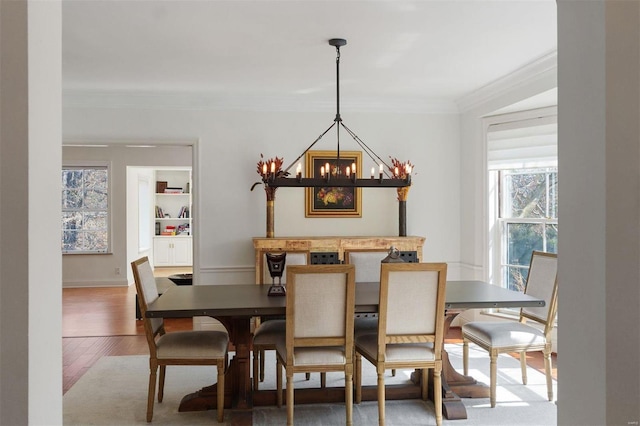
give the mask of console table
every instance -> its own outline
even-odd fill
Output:
[[[414,236],[370,236],[366,237],[352,236],[344,237],[281,237],[273,238],[257,237],[253,238],[255,253],[255,281],[258,285],[263,283],[265,263],[265,252],[302,252],[307,254],[308,258],[314,253],[336,253],[340,262],[344,261],[346,251],[381,251],[388,250],[391,245],[401,251],[416,251],[418,259],[422,259],[422,248],[426,237]]]

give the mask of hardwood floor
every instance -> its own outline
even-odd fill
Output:
[[[134,355],[148,355],[149,351],[142,323],[135,318],[135,285],[125,288],[121,287],[99,288],[63,288],[63,394],[67,392],[80,377],[103,356]],[[192,319],[166,319],[165,324],[167,331],[187,330],[192,328]],[[192,271],[184,268],[159,268],[154,271],[156,276],[166,276],[177,273],[187,273]]]
[[[73,288],[63,289],[63,394],[67,392],[91,366],[104,356],[135,355],[145,355],[149,353],[142,322],[135,319],[135,286],[131,285],[127,288]],[[166,319],[165,324],[167,331],[187,330],[192,328],[192,319]],[[545,372],[541,353],[528,353],[527,358],[528,365],[540,371]],[[460,328],[451,328],[446,343],[461,343]],[[176,273],[190,272],[183,269],[163,268],[155,271],[156,276],[166,276]],[[553,375],[557,380],[557,358],[553,354]]]

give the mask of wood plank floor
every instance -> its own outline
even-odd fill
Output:
[[[148,355],[148,349],[142,323],[135,318],[135,285],[127,288],[75,288],[63,289],[63,394],[67,392],[80,377],[103,356],[138,355]],[[175,331],[192,329],[192,319],[167,319],[165,323],[167,331]],[[541,353],[531,353],[526,356],[528,365],[543,372],[544,368]],[[460,328],[452,328],[446,340],[447,343],[461,343]],[[156,276],[165,276],[177,273],[191,272],[181,269],[163,268],[156,271]],[[554,353],[553,366],[553,375],[557,380],[556,357]]]

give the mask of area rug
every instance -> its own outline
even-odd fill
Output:
[[[146,402],[148,379],[148,356],[119,356],[102,358],[63,396],[64,425],[146,425]],[[470,425],[512,426],[517,425],[548,426],[556,424],[556,405],[546,399],[545,376],[532,368],[528,370],[528,386],[521,385],[519,361],[507,355],[501,355],[498,361],[497,407],[491,409],[488,399],[463,399],[469,419],[451,421],[445,420],[445,424],[465,426]],[[216,371],[214,367],[180,366],[167,369],[164,402],[155,404],[153,425],[192,425],[217,424],[215,411],[187,413],[178,412],[178,406],[183,395],[216,382]],[[386,401],[386,425],[435,425],[434,406],[430,401],[406,400],[402,401]],[[295,406],[295,424],[308,425],[339,425],[345,422],[345,404],[308,404]],[[280,425],[286,423],[286,408],[256,407],[253,416],[253,425]],[[488,383],[489,361],[487,353],[472,347],[470,353],[470,374],[480,381]],[[354,406],[353,419],[356,425],[377,424],[377,402],[369,401]],[[264,389],[275,389],[275,358],[267,351],[265,382],[260,385]],[[453,367],[462,368],[461,345],[447,344]],[[376,383],[375,369],[365,361],[363,365],[363,381],[364,385]],[[296,378],[296,388],[318,386],[318,374],[312,374],[311,381],[306,381],[303,374]],[[386,376],[388,384],[407,382],[411,371],[398,371],[396,377]],[[340,375],[328,374],[328,386],[340,384]],[[231,424],[228,411],[225,416],[226,424]]]

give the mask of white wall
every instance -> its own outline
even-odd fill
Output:
[[[133,282],[129,262],[138,256],[137,238],[137,179],[130,194],[133,198],[134,205],[129,205],[127,198],[127,166],[161,167],[176,166],[191,166],[192,146],[160,146],[156,148],[145,148],[129,147],[125,146],[168,142],[164,140],[137,139],[111,140],[108,133],[97,139],[92,137],[96,133],[89,133],[80,138],[73,138],[73,143],[88,142],[107,144],[114,143],[106,147],[91,147],[69,146],[63,147],[63,163],[90,161],[106,161],[110,163],[111,220],[112,254],[63,255],[62,267],[63,287],[103,286],[127,286]],[[188,144],[192,142],[182,140],[173,142]],[[120,274],[116,274],[116,268],[120,268]],[[155,188],[153,180],[151,189]]]
[[[266,201],[263,189],[259,186],[251,193],[250,186],[260,178],[255,169],[261,153],[267,157],[284,156],[287,166],[334,120],[332,113],[231,111],[145,108],[124,108],[66,107],[63,117],[65,139],[80,140],[84,138],[118,140],[145,139],[198,139],[198,164],[194,164],[196,255],[193,265],[198,265],[202,280],[212,283],[253,282],[254,257],[251,237],[265,235]],[[426,236],[424,260],[451,262],[450,277],[456,277],[459,258],[459,220],[460,186],[458,118],[456,114],[424,114],[356,113],[343,112],[343,121],[385,160],[389,155],[416,163],[415,174],[407,208],[407,234]],[[304,214],[304,193],[303,189],[279,188],[276,199],[275,236],[308,235],[398,235],[398,211],[395,189],[364,190],[363,216],[359,219],[305,219]],[[335,149],[335,134],[328,134],[314,149]],[[342,134],[341,149],[357,149],[355,143]],[[363,170],[369,170],[372,164],[363,158]],[[65,281],[73,278],[65,274]]]

